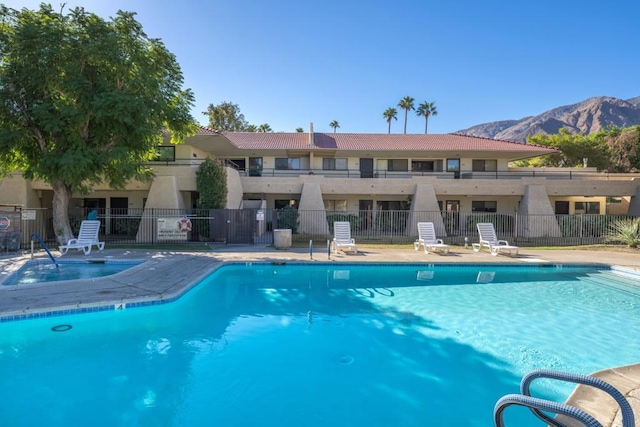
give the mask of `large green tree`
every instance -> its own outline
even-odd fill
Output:
[[[425,116],[425,134],[427,134],[428,122],[430,116],[434,116],[438,114],[437,109],[434,102],[429,102],[425,101],[425,102],[419,105],[416,111],[417,116]]]
[[[244,115],[240,111],[240,107],[236,104],[226,101],[216,105],[210,103],[206,111],[202,113],[209,118],[209,127],[213,129],[221,131],[234,132],[251,131],[255,132],[255,130],[247,130],[249,125],[245,119]]]
[[[340,127],[339,122],[336,120],[334,120],[330,122],[329,126],[332,128],[333,128],[334,133],[336,133],[336,129]]]
[[[539,134],[527,137],[527,143],[558,148],[561,152],[557,154],[553,154],[533,159],[523,163],[518,163],[519,165],[526,166],[542,167],[546,166],[559,167],[583,167],[586,158],[588,165],[602,170],[607,168],[609,156],[609,150],[603,138],[595,134],[587,136],[582,133],[572,133],[563,128],[556,134]]]
[[[634,126],[627,128],[620,129],[612,126],[610,126],[597,134],[605,143],[609,151],[609,163],[607,169],[610,172],[622,172],[620,173],[634,172],[640,170],[640,126]]]
[[[415,110],[414,105],[414,98],[413,98],[409,96],[406,96],[400,100],[397,106],[404,110],[405,110],[404,131],[406,135],[407,119],[409,110]]]
[[[162,142],[163,130],[168,130],[174,143],[180,142],[198,128],[190,112],[194,99],[191,90],[182,88],[183,76],[175,56],[169,52],[161,41],[147,36],[131,12],[118,12],[114,18],[107,20],[78,7],[66,13],[54,11],[51,5],[42,4],[38,10],[16,10],[0,5],[0,167],[3,172],[19,170],[26,179],[41,179],[53,187],[53,225],[58,242],[63,243],[72,237],[68,215],[69,200],[74,192],[86,192],[94,185],[105,180],[114,188],[122,187],[132,179],[151,179],[152,171],[145,164],[157,154],[155,147]]]
[[[383,112],[383,116],[387,122],[388,124],[388,132],[390,135],[390,129],[392,120],[397,120],[397,111],[394,107],[389,107]]]

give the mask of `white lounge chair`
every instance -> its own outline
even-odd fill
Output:
[[[511,255],[518,255],[519,246],[509,245],[508,241],[504,240],[498,240],[493,223],[477,223],[477,227],[479,234],[479,243],[473,243],[472,246],[474,252],[479,252],[483,246],[489,248],[491,255],[495,256],[504,251],[508,252]]]
[[[70,249],[74,249],[83,250],[86,255],[90,254],[93,245],[97,246],[99,251],[103,251],[105,243],[99,241],[98,237],[100,229],[100,220],[84,220],[81,224],[80,230],[77,238],[70,239],[67,244],[58,246],[62,256]]]
[[[358,252],[358,248],[356,244],[354,239],[351,237],[350,222],[346,221],[335,221],[334,224],[334,234],[333,243],[334,251],[342,250],[343,252],[346,250],[356,253]]]
[[[418,238],[414,243],[414,249],[419,250],[421,245],[423,248],[426,255],[430,249],[433,252],[439,252],[443,254],[449,254],[450,246],[444,243],[442,239],[437,239],[435,229],[433,222],[417,222],[418,234]]]

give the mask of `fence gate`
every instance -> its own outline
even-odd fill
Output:
[[[211,237],[215,239],[224,239],[227,244],[254,244],[254,235],[256,224],[256,209],[231,210],[225,209],[210,210]]]
[[[254,209],[243,209],[241,210],[228,210],[228,230],[227,243],[244,244],[252,244],[255,242],[253,241],[256,222],[256,213]]]

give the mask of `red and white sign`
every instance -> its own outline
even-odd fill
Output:
[[[0,217],[0,230],[4,230],[9,228],[11,223],[11,221],[6,217]]]

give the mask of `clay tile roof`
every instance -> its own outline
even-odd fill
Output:
[[[375,134],[337,133],[314,133],[314,147],[309,147],[309,133],[289,133],[273,132],[265,133],[243,132],[221,132],[233,145],[243,149],[307,149],[311,148],[326,149],[374,151],[505,151],[542,154],[558,151],[555,148],[531,144],[485,138],[456,134]]]
[[[239,148],[246,149],[286,149],[309,148],[309,134],[298,132],[291,133],[269,132],[222,132],[222,135],[226,137],[231,143]]]

